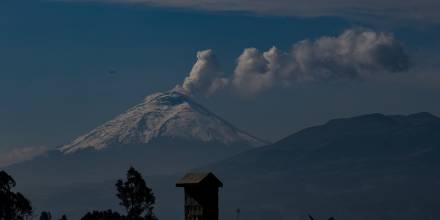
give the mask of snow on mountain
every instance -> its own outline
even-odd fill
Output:
[[[194,101],[188,96],[176,91],[170,91],[163,93],[156,93],[146,97],[143,102],[131,108],[124,113],[96,128],[88,133],[77,138],[70,143],[61,147],[60,151],[66,154],[72,153],[79,150],[92,147],[97,150],[116,144],[137,144],[148,143],[157,138],[163,138],[178,139],[205,142],[215,142],[227,145],[241,143],[253,146],[259,146],[264,144],[264,142],[236,128]]]

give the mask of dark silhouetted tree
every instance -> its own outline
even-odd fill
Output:
[[[42,212],[40,215],[40,220],[51,220],[52,218],[50,212]]]
[[[63,214],[60,219],[61,220],[67,220],[67,216]]]
[[[141,174],[132,167],[131,166],[127,172],[127,178],[126,182],[121,179],[117,181],[116,185],[118,193],[117,192],[117,197],[121,200],[120,204],[126,208],[127,214],[127,220],[137,220],[141,219],[150,220],[155,220],[156,218],[153,212],[153,205],[155,202],[155,198],[153,194],[151,189],[147,186]]]
[[[122,216],[118,213],[111,210],[106,210],[108,211],[95,211],[89,212],[80,219],[82,220],[125,220],[126,218]]]
[[[314,218],[309,214],[308,216],[310,220],[314,220]],[[334,217],[330,217],[329,220],[334,220]]]
[[[0,220],[22,220],[26,217],[32,215],[32,208],[29,201],[24,197],[21,193],[12,191],[16,184],[15,180],[8,174],[4,171],[0,171]]]

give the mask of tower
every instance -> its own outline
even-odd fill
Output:
[[[213,174],[209,172],[205,173],[194,173],[187,173],[183,178],[176,183],[176,187],[184,187],[185,195],[185,220],[218,220],[219,213],[218,202],[219,199],[218,194],[218,188],[223,186],[223,183]]]

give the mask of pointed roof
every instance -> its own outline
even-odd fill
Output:
[[[188,173],[176,183],[177,188],[178,187],[182,187],[200,185],[204,184],[213,186],[218,187],[222,187],[223,183],[211,172],[191,172],[189,173]]]

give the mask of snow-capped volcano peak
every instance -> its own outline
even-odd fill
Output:
[[[129,109],[124,113],[96,128],[86,134],[79,137],[72,142],[60,148],[63,153],[72,153],[79,150],[92,147],[98,150],[111,145],[120,144],[135,144],[148,143],[157,138],[168,138],[204,142],[215,142],[227,145],[239,143],[247,144],[253,146],[258,146],[264,144],[264,142],[236,128],[194,101],[189,96],[174,90],[163,93],[156,93],[146,97],[143,102]]]

